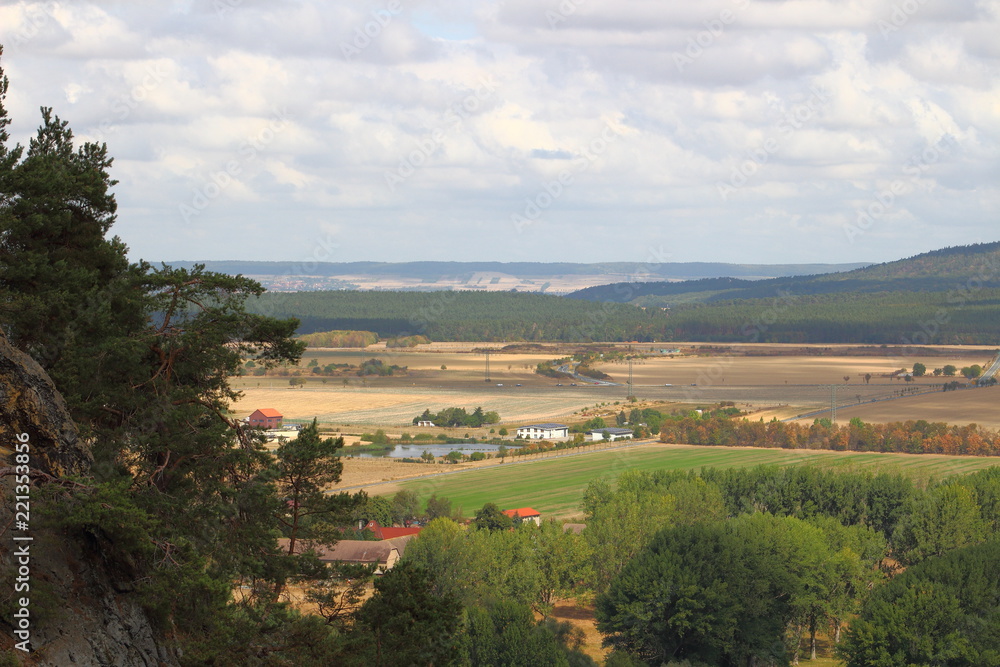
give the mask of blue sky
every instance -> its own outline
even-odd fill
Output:
[[[138,258],[291,260],[712,261],[751,263],[886,261],[939,247],[997,240],[1000,203],[1000,0],[712,0],[696,3],[655,0],[307,1],[220,0],[141,3],[107,2],[0,2],[0,34],[14,139],[26,144],[39,121],[38,106],[52,106],[81,139],[107,142],[114,158],[120,219],[114,229]]]

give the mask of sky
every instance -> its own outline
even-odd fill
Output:
[[[119,210],[114,232],[125,241],[134,260],[412,261],[727,262],[741,263],[882,262],[937,248],[1000,240],[1000,0],[398,0],[207,0],[27,2],[0,1],[0,32],[13,139],[26,145],[40,121],[39,106],[51,106],[81,140],[108,143]]]

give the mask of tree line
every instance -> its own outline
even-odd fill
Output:
[[[833,424],[827,419],[817,419],[810,425],[790,422],[736,419],[706,415],[701,417],[689,416],[662,422],[660,436],[661,442],[716,446],[739,446],[794,449],[827,449],[843,451],[992,456],[1000,455],[1000,432],[973,424],[959,426],[921,420],[880,424],[866,423],[855,417],[847,424]]]

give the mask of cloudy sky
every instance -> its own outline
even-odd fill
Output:
[[[16,139],[25,144],[39,122],[38,106],[52,106],[81,139],[107,142],[115,161],[119,218],[114,230],[130,246],[134,259],[606,261],[719,261],[749,263],[886,261],[943,246],[1000,240],[1000,0],[374,0],[213,0],[0,2],[0,41],[10,88],[7,102]]]

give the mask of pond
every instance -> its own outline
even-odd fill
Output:
[[[442,457],[455,450],[466,455],[470,455],[475,452],[481,452],[495,455],[501,445],[478,443],[450,444],[415,444],[397,445],[385,455],[392,458],[419,458],[425,450],[436,457]],[[376,458],[381,457],[370,453],[361,453],[352,455],[364,458]],[[351,456],[349,448],[345,448],[344,456]],[[516,449],[519,447],[512,445],[507,445],[507,449]]]

